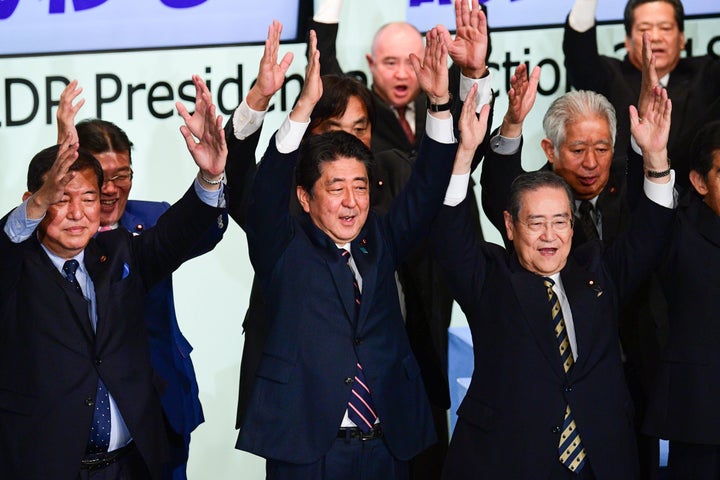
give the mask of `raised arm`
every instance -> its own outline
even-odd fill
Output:
[[[65,188],[68,184],[78,173],[74,171],[70,171],[70,168],[78,157],[78,145],[77,140],[72,137],[72,134],[68,133],[66,137],[61,143],[56,160],[45,176],[45,179],[41,187],[29,197],[26,213],[28,219],[39,219],[43,217],[50,206],[62,200],[64,195]]]
[[[509,138],[516,138],[522,136],[522,127],[525,119],[534,105],[536,98],[539,79],[541,71],[539,66],[534,67],[528,78],[527,66],[522,62],[516,69],[510,80],[511,87],[508,93],[508,108],[502,122],[499,132],[500,135]]]
[[[669,182],[671,178],[670,171],[670,162],[667,151],[667,146],[672,108],[672,103],[667,94],[667,90],[659,86],[655,86],[652,90],[652,95],[647,106],[645,114],[640,119],[637,108],[631,105],[629,109],[632,135],[643,153],[643,166],[646,178],[651,182],[663,184]]]

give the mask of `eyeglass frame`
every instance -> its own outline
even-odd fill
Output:
[[[549,220],[544,218],[544,217],[532,218],[528,221],[517,219],[517,222],[523,225],[531,232],[537,234],[543,233],[549,229],[557,233],[563,233],[572,230],[574,227],[575,218],[568,214],[563,214],[560,216],[556,216]],[[558,224],[562,224],[560,228],[556,228]],[[540,222],[540,218],[544,219]]]
[[[132,181],[134,174],[133,170],[131,168],[128,173],[119,174],[109,178],[105,178],[103,181],[103,185],[109,182],[113,182],[116,187],[124,187],[130,185]]]

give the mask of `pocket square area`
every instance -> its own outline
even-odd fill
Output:
[[[127,263],[123,263],[123,270],[121,279],[123,279],[127,278],[130,274],[130,268],[128,264]]]

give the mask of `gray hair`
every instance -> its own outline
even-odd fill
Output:
[[[574,218],[576,209],[572,190],[565,180],[560,176],[552,172],[544,170],[524,173],[515,178],[511,185],[507,209],[511,216],[514,222],[518,220],[519,213],[523,196],[526,192],[539,190],[546,187],[564,190],[567,195],[571,217]]]
[[[590,91],[581,90],[569,92],[554,100],[543,118],[543,126],[545,135],[553,144],[557,157],[559,150],[559,146],[565,142],[567,124],[582,118],[598,116],[607,120],[611,135],[613,149],[615,142],[617,123],[615,110],[611,103],[603,95]]]

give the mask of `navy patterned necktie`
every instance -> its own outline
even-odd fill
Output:
[[[108,450],[110,440],[111,420],[109,397],[109,393],[102,380],[98,377],[98,382],[91,431],[86,450],[89,454],[104,452]],[[76,277],[76,272],[79,267],[79,262],[73,259],[65,262],[63,269],[67,279],[82,296],[83,292]]]
[[[348,417],[354,423],[365,433],[369,432],[377,420],[377,416],[372,399],[370,390],[366,383],[361,364],[357,361],[355,377],[352,383],[352,388],[350,398],[348,402]],[[351,255],[349,251],[343,248],[338,248],[339,254],[345,259],[349,272],[352,276],[352,281],[354,289],[355,311],[355,321],[357,321],[361,300],[361,294],[357,278],[350,264]]]
[[[562,464],[572,471],[577,473],[585,466],[586,454],[569,405],[567,403],[562,430],[558,446],[559,459]],[[547,289],[548,300],[550,304],[555,333],[557,340],[564,371],[567,374],[574,363],[571,347],[558,296],[553,290],[554,280],[544,277],[544,284]]]

